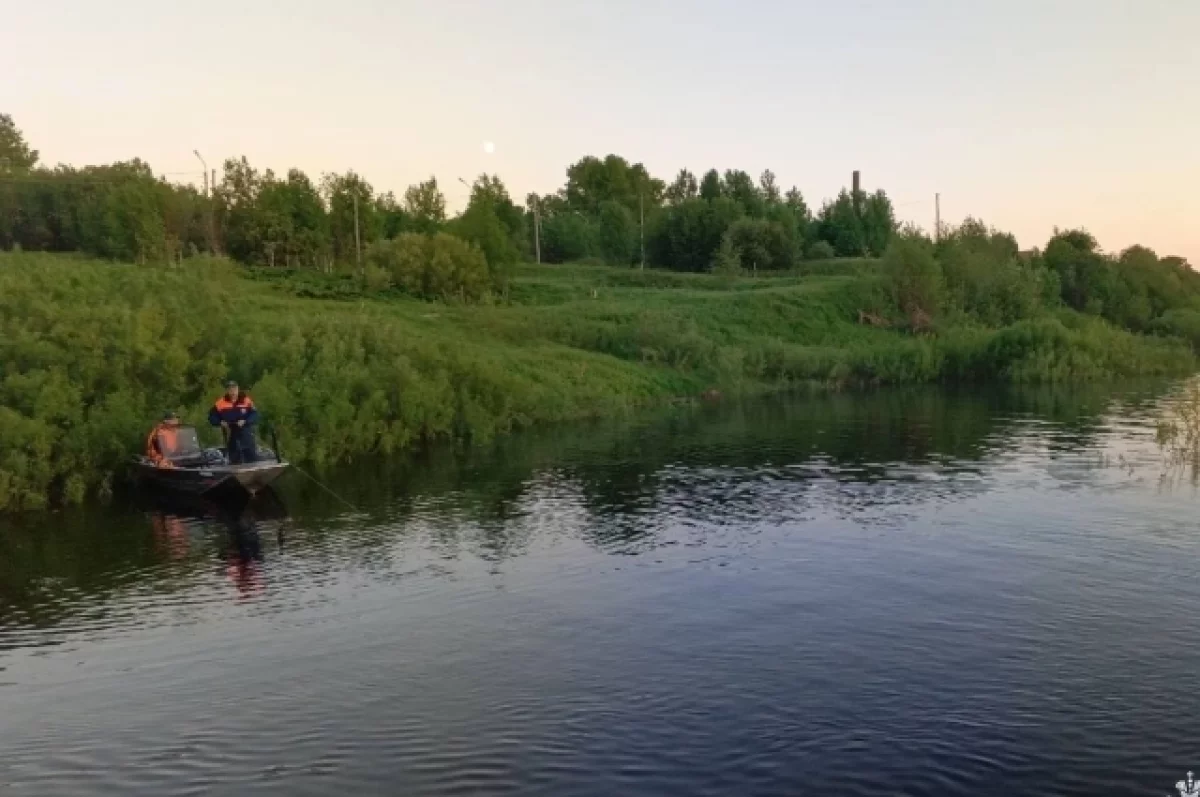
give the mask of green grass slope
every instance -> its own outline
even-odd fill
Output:
[[[729,394],[813,383],[835,386],[949,380],[1057,381],[1189,371],[1195,365],[1190,348],[1176,339],[1139,337],[1066,311],[995,330],[952,320],[925,337],[857,324],[858,311],[887,303],[881,279],[871,261],[837,261],[805,267],[807,272],[756,279],[582,266],[522,267],[505,301],[479,306],[435,304],[365,289],[349,277],[242,270],[222,261],[193,260],[176,269],[139,267],[64,256],[0,253],[0,510],[37,507],[109,490],[155,418],[170,407],[200,426],[226,375],[247,384],[292,458],[324,462],[375,451],[396,451],[428,439],[486,437],[526,425],[608,414],[713,388]]]

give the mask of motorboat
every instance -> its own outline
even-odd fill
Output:
[[[216,447],[202,448],[194,427],[182,425],[158,430],[158,449],[164,454],[160,463],[146,456],[138,457],[134,464],[139,480],[144,484],[158,488],[191,495],[208,495],[227,490],[242,490],[253,496],[273,482],[288,469],[289,463],[281,459],[273,449],[258,447],[255,462],[243,463],[230,462],[227,449]]]

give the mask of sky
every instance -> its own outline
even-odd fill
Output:
[[[300,168],[312,175],[354,169],[380,190],[396,191],[435,174],[453,209],[466,203],[467,183],[482,171],[501,175],[515,198],[560,189],[568,165],[583,156],[618,153],[668,181],[681,169],[772,169],[783,186],[797,185],[813,207],[837,193],[859,169],[865,189],[886,189],[902,219],[932,230],[935,194],[941,193],[942,219],[953,224],[969,214],[1016,235],[1022,247],[1042,246],[1055,228],[1087,227],[1110,252],[1138,243],[1200,263],[1200,3],[1195,0],[690,0],[338,0],[210,0],[203,4],[140,0],[8,0],[0,15],[0,112],[10,113],[45,162],[80,165],[140,157],[174,180],[199,182],[196,150],[217,169],[225,157],[245,155],[257,168]]]

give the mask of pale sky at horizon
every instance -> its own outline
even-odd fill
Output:
[[[337,3],[212,0],[202,6],[147,0],[21,2],[7,0],[0,16],[0,112],[10,113],[46,163],[85,164],[141,157],[161,173],[199,172],[193,148],[217,168],[225,157],[245,154],[258,169],[300,167],[316,180],[322,172],[355,169],[382,192],[437,175],[452,208],[462,206],[467,190],[456,181],[486,171],[500,174],[516,199],[561,188],[569,162],[615,151],[668,182],[680,168],[773,170],[784,187],[796,184],[814,208],[847,184],[852,170],[861,169],[865,188],[887,190],[902,218],[932,229],[934,192],[941,192],[943,220],[955,223],[968,214],[1016,234],[1022,246],[1042,246],[1054,227],[1087,227],[1109,251],[1140,243],[1200,265],[1200,45],[1200,3],[1195,0],[921,0],[866,2],[609,0],[603,3],[543,0],[496,2],[345,0]]]

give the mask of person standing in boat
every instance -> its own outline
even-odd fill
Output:
[[[258,414],[254,404],[250,397],[240,392],[238,384],[231,380],[226,383],[226,391],[223,397],[217,400],[209,413],[209,424],[221,427],[226,443],[230,464],[254,463],[257,458],[257,447],[254,436],[254,427],[258,419]]]

